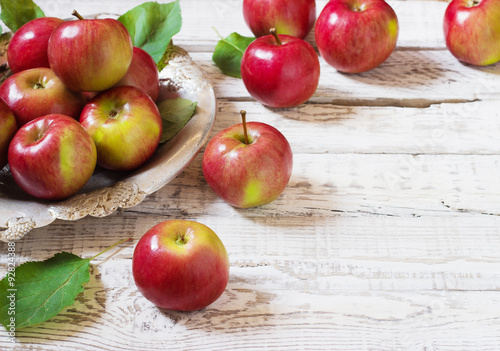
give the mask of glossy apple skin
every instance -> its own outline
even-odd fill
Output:
[[[69,90],[50,68],[32,68],[34,69],[25,70],[12,75],[0,85],[0,97],[5,101],[16,117],[17,123],[19,127],[36,118],[50,114],[63,114],[75,118],[79,118],[80,113],[85,105],[86,99],[82,94]]]
[[[289,35],[304,39],[313,27],[316,19],[316,5],[315,0],[243,0],[243,12],[245,21],[255,36],[258,37],[268,35],[271,28],[276,28],[278,34]]]
[[[129,34],[125,27],[118,21],[113,19],[86,19],[65,22],[55,29],[49,40],[48,47],[48,57],[51,68],[56,74],[70,89],[75,91],[98,92],[103,91],[111,87],[124,77],[131,63],[133,52],[132,42]]]
[[[21,127],[15,135],[10,144],[8,152],[8,160],[11,172],[15,181],[24,191],[33,196],[43,199],[57,200],[66,198],[74,194],[84,186],[92,175],[96,165],[97,154],[94,142],[82,126],[74,119],[68,116],[57,114],[52,114],[35,119]]]
[[[263,104],[275,108],[281,108],[297,106],[308,100],[315,92],[319,83],[320,69],[318,57],[312,46],[304,40],[289,35],[278,35],[283,45],[278,45],[274,36],[268,35],[256,39],[246,49],[242,59],[241,68],[241,75],[245,86],[250,95]]]
[[[293,165],[293,154],[289,143],[282,133],[270,125],[258,122],[248,122],[247,127],[249,139],[249,144],[244,144],[243,124],[237,124],[218,133],[208,144],[204,152],[202,166],[204,176],[208,184],[219,197],[235,207],[245,208],[259,206],[272,202],[283,192],[289,182]]]
[[[159,307],[172,310],[185,311],[192,311],[201,309],[212,303],[220,297],[227,286],[229,275],[229,261],[227,252],[220,238],[209,228],[201,223],[185,220],[168,220],[155,226],[145,233],[136,246],[133,254],[132,265],[132,271],[136,286],[144,297]]]
[[[125,171],[136,169],[149,159],[157,148],[162,132],[162,122],[158,108],[149,96],[142,91],[131,86],[121,86],[112,88],[97,95],[85,105],[80,117],[80,122],[92,137],[97,147],[97,164],[105,169]]]
[[[7,163],[8,148],[11,141],[18,129],[15,117],[14,115],[6,103],[0,98],[0,169],[2,169]]]
[[[347,73],[358,73],[368,71],[382,64],[391,54],[396,46],[399,30],[398,19],[393,9],[383,0],[331,0],[323,9],[316,23],[315,30],[315,38],[319,52],[326,62],[339,71]]]
[[[500,61],[500,2],[497,0],[482,0],[476,6],[471,6],[472,1],[468,0],[455,0],[450,2],[445,12],[443,24],[444,33],[447,47],[452,54],[460,61],[474,65],[481,66],[493,64]]]
[[[125,75],[115,86],[119,86],[130,85],[142,90],[146,93],[155,101],[158,99],[160,86],[159,85],[159,73],[155,62],[151,56],[145,51],[137,47],[133,47],[133,57],[127,73]]]
[[[55,28],[64,22],[62,19],[51,17],[42,17],[30,21],[17,30],[13,35],[9,43],[7,53],[8,64],[13,74],[28,69],[40,67],[50,68],[47,53],[48,41]]]

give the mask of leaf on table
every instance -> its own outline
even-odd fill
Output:
[[[163,125],[163,132],[159,143],[163,143],[171,139],[184,127],[194,114],[198,102],[193,102],[187,99],[178,98],[161,101],[158,106],[162,119]]]
[[[146,2],[130,10],[118,18],[118,19],[127,29],[132,39],[133,45],[141,48],[150,54],[156,63],[160,61],[170,42],[173,36],[179,32],[182,24],[181,11],[179,0],[174,2],[162,4],[155,2]]]
[[[1,10],[0,14],[0,18],[8,28],[12,30],[12,32],[16,32],[21,26],[34,19],[45,16],[44,12],[31,0],[0,0],[0,6]]]
[[[228,37],[224,38],[217,33],[221,39],[216,46],[212,58],[214,62],[221,70],[224,74],[238,78],[241,78],[241,61],[246,48],[256,39],[253,37],[244,37],[233,31]]]
[[[15,317],[16,330],[45,321],[53,317],[66,307],[73,304],[77,295],[83,291],[83,284],[89,281],[89,265],[90,259],[83,259],[70,253],[64,252],[55,255],[51,258],[41,262],[28,262],[16,267],[15,272],[9,272],[5,278],[0,281],[0,323],[6,327],[11,323],[10,317]],[[15,313],[10,309],[12,300]]]

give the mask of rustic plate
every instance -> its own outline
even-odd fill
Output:
[[[119,208],[127,208],[137,205],[149,195],[161,188],[178,175],[194,158],[207,140],[215,119],[216,111],[216,99],[213,87],[203,72],[182,48],[175,47],[169,59],[169,64],[160,72],[161,85],[159,101],[174,97],[181,97],[198,102],[196,113],[184,128],[173,138],[160,146],[150,160],[133,173],[122,173],[97,169],[87,185],[76,194],[67,200],[57,202],[43,201],[27,195],[15,184],[7,166],[0,172],[0,228],[7,228],[0,232],[0,240],[7,241],[20,239],[33,228],[45,226],[57,219],[76,220],[88,215],[98,217],[107,216]],[[0,79],[7,74],[4,57],[5,45],[0,48]]]

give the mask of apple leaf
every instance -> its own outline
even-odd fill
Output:
[[[118,18],[118,19],[127,29],[132,39],[133,45],[141,48],[150,54],[156,63],[159,63],[173,36],[179,32],[182,24],[181,11],[179,0],[174,2],[162,4],[155,2],[146,2],[130,10]]]
[[[178,98],[161,101],[158,106],[162,119],[163,125],[163,132],[159,143],[163,143],[171,139],[184,127],[194,114],[198,102],[193,102],[187,99]]]
[[[89,281],[89,265],[90,259],[83,259],[75,255],[66,252],[62,252],[45,261],[37,262],[29,262],[19,265],[13,272],[9,272],[5,278],[0,281],[0,322],[7,330],[13,316],[16,329],[40,323],[49,319],[56,315],[65,307],[73,304],[77,295],[83,291],[83,284]]]
[[[0,282],[0,323],[8,330],[22,328],[43,322],[55,316],[66,307],[73,304],[77,296],[84,290],[83,284],[89,281],[89,269],[90,261],[114,247],[133,239],[129,237],[114,244],[91,258],[83,259],[73,254],[65,252],[58,253],[44,261],[33,261],[24,263],[14,268],[9,267],[7,275]]]
[[[0,15],[0,19],[4,22],[6,26],[14,32],[18,30],[21,26],[34,19],[45,16],[44,12],[31,0],[0,0],[0,6],[1,10]]]
[[[224,74],[241,79],[241,61],[246,48],[256,39],[253,37],[244,37],[233,31],[228,37],[224,38],[217,33],[221,39],[220,39],[215,48],[212,58],[214,62],[221,70]]]

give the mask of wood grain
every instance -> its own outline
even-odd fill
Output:
[[[240,0],[182,0],[183,28],[173,41],[186,49],[214,84],[218,98],[218,116],[210,137],[239,121],[239,110],[246,109],[248,119],[270,123],[288,138],[294,153],[294,169],[288,188],[275,202],[261,207],[243,210],[234,208],[219,199],[204,181],[202,169],[203,150],[177,178],[133,208],[121,210],[105,218],[85,218],[74,222],[58,220],[49,226],[35,229],[16,244],[16,263],[46,259],[63,250],[88,258],[119,240],[132,236],[134,241],[93,261],[91,279],[75,303],[50,321],[18,331],[13,345],[4,331],[0,331],[0,350],[58,351],[75,350],[334,350],[485,351],[500,350],[500,170],[500,64],[479,68],[461,64],[445,48],[441,24],[447,1],[389,1],[399,17],[400,31],[397,49],[381,67],[359,75],[340,74],[321,60],[321,80],[317,91],[308,103],[289,109],[269,109],[251,99],[241,80],[224,76],[210,59],[218,38],[212,27],[225,36],[234,31],[251,35],[243,20]],[[149,228],[166,219],[192,219],[208,225],[220,236],[230,254],[231,270],[229,285],[219,300],[201,311],[186,313],[159,310],[141,296],[135,287],[130,269],[134,245]],[[100,12],[122,13],[144,1],[138,0],[38,1],[39,6],[49,15],[67,18],[74,7],[83,15]],[[0,243],[0,271],[6,270],[6,243]],[[318,13],[328,1],[319,0]],[[313,32],[306,39],[315,46]]]

